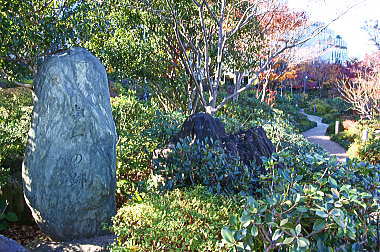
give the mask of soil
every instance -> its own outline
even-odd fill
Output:
[[[18,243],[27,248],[30,249],[37,247],[38,244],[42,242],[48,242],[53,241],[43,233],[36,224],[32,225],[23,225],[15,223],[11,223],[13,224],[10,224],[8,229],[3,231],[0,231],[0,234],[5,236],[6,237],[14,240]]]
[[[14,240],[26,248],[33,252],[52,252],[50,251],[59,252],[73,252],[71,251],[86,252],[109,251],[108,246],[114,242],[116,236],[111,234],[109,235],[91,238],[76,240],[68,242],[56,242],[51,239],[42,232],[36,224],[32,225],[28,225],[14,224],[14,223],[9,226],[8,230],[0,231],[0,233],[8,238],[9,238]]]

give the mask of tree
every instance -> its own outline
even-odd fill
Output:
[[[114,80],[133,83],[133,87],[140,87],[154,96],[164,110],[171,111],[179,109],[186,110],[188,101],[187,90],[188,81],[182,68],[179,63],[179,56],[175,41],[165,22],[161,22],[159,18],[148,11],[138,6],[135,1],[114,0],[112,9],[105,18],[108,24],[107,29],[98,33],[85,43],[85,46],[95,53],[102,61],[105,65],[110,76]]]
[[[339,83],[338,88],[343,98],[351,104],[353,110],[357,111],[363,118],[372,119],[380,116],[380,51],[371,55],[367,55],[363,61],[358,64],[352,64],[351,71],[355,75],[350,74],[349,77],[340,82]]]
[[[294,41],[296,41],[305,36],[305,29],[308,28],[308,19],[306,13],[302,11],[295,11],[291,10],[285,5],[279,4],[274,10],[265,15],[263,20],[261,23],[266,39],[266,43],[265,48],[260,56],[262,60],[260,64],[267,64],[266,68],[263,69],[259,75],[260,83],[262,87],[259,89],[261,93],[257,92],[257,97],[261,97],[261,101],[266,101],[266,94],[273,94],[273,90],[268,93],[266,88],[270,88],[270,84],[274,84],[272,88],[273,89],[277,87],[274,85],[282,83],[287,77],[295,77],[287,71],[292,64],[292,58],[294,47],[289,48],[276,57],[269,61],[268,60],[272,55],[272,53],[280,50],[287,43]]]
[[[257,39],[257,43],[251,44],[253,51],[259,52],[268,45],[259,39],[265,36],[265,32],[260,25],[260,21],[265,19],[267,15],[271,16],[286,5],[284,1],[232,0],[234,1],[218,0],[209,1],[203,0],[139,0],[143,8],[160,17],[161,22],[171,27],[174,34],[179,52],[181,63],[193,85],[188,91],[190,97],[194,97],[191,104],[193,113],[196,109],[198,102],[203,111],[213,114],[229,101],[252,86],[258,79],[259,74],[267,69],[279,55],[288,50],[302,44],[319,33],[337,18],[323,26],[316,27],[306,34],[296,29],[288,32],[285,37],[278,37],[277,43],[272,45],[264,57],[259,53],[253,53],[247,63],[259,65],[253,72],[251,81],[227,96],[220,97],[224,74],[229,71],[229,63],[235,61],[227,59],[232,55],[231,51],[237,51],[240,44],[239,38],[253,34],[253,38]]]
[[[0,53],[0,76],[13,81],[18,85],[31,88],[32,85],[23,83],[19,80],[31,79],[37,71],[38,65],[45,57],[65,49],[71,46],[81,45],[82,42],[90,38],[96,31],[104,28],[100,21],[102,17],[107,1],[73,0],[63,0],[59,1],[47,0],[0,0],[0,32],[1,36]]]
[[[379,51],[380,49],[380,27],[379,20],[370,20],[365,22],[365,25],[361,28],[367,32],[371,40],[377,48]]]

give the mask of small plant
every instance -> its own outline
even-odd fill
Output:
[[[17,215],[15,213],[8,211],[7,210],[9,203],[5,200],[1,198],[0,199],[0,231],[5,230],[8,228],[9,222],[14,222],[18,221]]]

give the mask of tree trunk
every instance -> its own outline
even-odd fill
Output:
[[[240,88],[241,87],[241,83],[243,75],[243,73],[239,72],[235,72],[235,79],[234,92],[237,93],[237,92]],[[234,102],[237,102],[239,97],[239,95],[236,95],[233,99]]]

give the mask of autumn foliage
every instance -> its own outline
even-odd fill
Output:
[[[371,55],[367,55],[364,60],[350,66],[350,70],[353,75],[352,78],[346,78],[342,81],[340,81],[338,87],[342,97],[352,105],[352,108],[364,118],[372,119],[380,116],[380,51]]]

